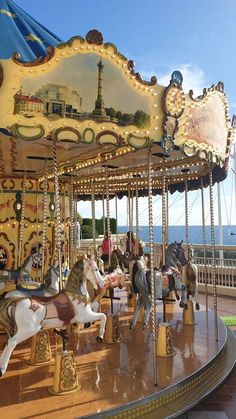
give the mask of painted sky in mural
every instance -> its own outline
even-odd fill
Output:
[[[101,58],[95,54],[89,54],[72,57],[64,60],[57,69],[43,76],[32,79],[23,79],[21,89],[15,96],[15,113],[22,113],[27,116],[32,116],[42,113],[50,119],[55,119],[59,117],[66,117],[83,120],[84,119],[92,119],[100,121],[115,122],[120,125],[135,125],[141,128],[146,128],[150,126],[150,119],[148,98],[139,93],[131,87],[116,67],[107,60]]]

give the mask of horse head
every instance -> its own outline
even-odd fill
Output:
[[[86,259],[85,261],[84,259],[84,274],[86,278],[92,282],[95,289],[102,288],[104,287],[105,281],[99,270],[95,260],[90,259]]]

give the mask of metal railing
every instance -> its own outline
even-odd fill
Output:
[[[221,246],[215,245],[215,252],[216,256],[215,260],[216,268],[215,272],[216,282],[218,286],[225,287],[236,288],[236,246]],[[212,286],[212,269],[211,248],[210,244],[206,246],[206,258],[204,262],[203,253],[203,245],[198,244],[194,245],[190,244],[194,251],[193,263],[197,264],[199,275],[199,284],[205,284],[205,273],[207,277],[207,284]],[[162,259],[162,244],[158,243],[154,243],[154,265],[159,267]],[[91,248],[92,242],[91,238],[86,240],[81,240],[81,248],[78,250],[89,252]],[[97,245],[101,244],[103,238],[97,238]],[[149,245],[148,241],[144,245],[146,250],[148,251]]]

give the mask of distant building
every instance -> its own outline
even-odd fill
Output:
[[[82,112],[82,98],[76,90],[69,89],[66,85],[60,85],[48,83],[48,84],[42,86],[39,90],[34,93],[36,97],[41,99],[44,103],[44,114],[48,116],[55,116],[73,118],[79,118],[79,116]]]
[[[20,93],[17,93],[14,97],[15,100],[14,113],[30,114],[43,113],[44,111],[44,104],[42,100],[33,96],[24,95]]]

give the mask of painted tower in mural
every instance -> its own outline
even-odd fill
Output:
[[[104,102],[103,97],[103,73],[104,65],[102,62],[102,60],[100,60],[97,65],[98,69],[98,85],[97,98],[95,102],[95,108],[92,113],[96,118],[102,117],[103,120],[105,116],[106,118],[107,116],[105,110]]]

